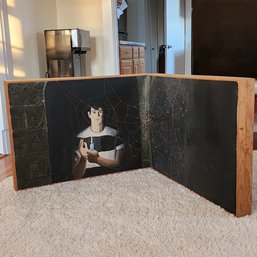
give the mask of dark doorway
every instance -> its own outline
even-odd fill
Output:
[[[252,77],[257,78],[257,18],[257,1],[255,0],[192,0],[192,5],[193,9],[192,14],[192,74],[233,76]]]

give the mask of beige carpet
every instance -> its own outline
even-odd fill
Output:
[[[75,181],[16,192],[12,189],[12,181],[10,177],[0,183],[0,256],[16,257],[39,257],[86,256],[93,257],[97,256],[110,257],[156,256],[161,257],[195,256],[214,257],[222,256],[237,257],[257,257],[257,251],[257,156],[254,158],[254,202],[253,215],[238,219],[217,206],[152,170],[147,169]]]

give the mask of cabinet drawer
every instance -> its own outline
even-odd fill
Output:
[[[143,74],[141,73],[145,73],[144,66],[138,66],[138,73]]]
[[[120,63],[120,72],[121,76],[123,74],[133,74],[133,63],[132,59],[123,59],[125,60],[121,60]]]
[[[139,59],[133,59],[133,66],[139,66],[140,62]]]
[[[120,67],[120,73],[121,75],[128,74],[133,74],[133,67],[132,66],[130,67]]]
[[[120,59],[128,59],[132,58],[132,47],[130,46],[120,46]]]
[[[139,48],[134,46],[132,48],[132,52],[133,58],[138,58],[139,54]]]
[[[144,47],[139,47],[139,58],[144,58],[144,51],[145,51]]]
[[[144,59],[139,59],[139,73],[144,73],[145,72],[144,65]]]
[[[139,59],[133,59],[133,72],[134,74],[138,74],[139,72]]]
[[[132,59],[126,59],[128,60],[124,59],[126,60],[120,60],[120,67],[133,67],[133,63]]]

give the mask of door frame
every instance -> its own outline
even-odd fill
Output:
[[[1,65],[4,70],[0,74],[0,154],[10,154],[10,143],[8,123],[7,114],[5,94],[4,85],[5,80],[10,78],[9,74],[11,70],[12,64],[10,57],[11,50],[10,47],[9,26],[8,21],[8,9],[6,1],[0,0],[0,24],[1,22],[0,31],[0,47]]]
[[[149,42],[145,42],[148,48],[147,50],[146,48],[146,55],[148,55],[145,62],[149,62],[147,67],[151,74],[152,73],[157,73],[159,69],[159,54],[160,48],[164,43],[164,4],[165,0],[160,1],[158,0],[151,0],[149,1],[147,0],[145,5],[146,19],[145,24],[146,22],[147,31],[148,35],[146,35],[146,41],[148,41]]]
[[[185,74],[187,74],[191,75],[192,73],[192,58],[191,54],[192,54],[191,50],[192,34],[192,25],[191,27],[192,21],[192,0],[185,0]]]
[[[192,5],[192,0],[178,0],[180,4],[180,6],[183,6],[184,24],[184,51],[183,49],[184,57],[184,73],[187,74],[191,74],[191,34],[192,36],[191,27]],[[167,2],[169,0],[164,0],[164,40],[166,45],[167,43],[166,36],[166,31],[167,31],[165,22],[166,18],[165,18]],[[167,48],[165,52],[165,55],[167,55]],[[170,50],[172,51],[172,47]],[[172,46],[172,41],[171,44]]]
[[[104,43],[103,47],[104,53],[104,59],[109,61],[105,62],[105,70],[104,75],[116,75],[120,74],[119,61],[119,44],[118,31],[117,8],[117,0],[102,0],[102,5],[103,33]]]

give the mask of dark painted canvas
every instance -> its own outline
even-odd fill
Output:
[[[139,114],[139,103],[138,84],[136,78],[124,79],[111,78],[109,79],[101,79],[70,81],[49,82],[45,90],[46,108],[46,113],[48,124],[48,128],[50,159],[53,182],[57,182],[67,180],[73,178],[79,178],[105,174],[110,173],[137,168],[141,168],[141,136]],[[83,160],[83,150],[85,156]]]
[[[231,212],[235,212],[236,204],[236,155],[237,115],[237,97],[238,87],[237,83],[233,82],[198,80],[194,80],[158,78],[154,78],[150,91],[150,133],[152,160],[153,168],[161,172],[171,178],[210,200],[221,205]]]
[[[253,111],[254,82],[248,85],[245,81],[239,86],[237,80],[198,79],[194,77],[186,78],[151,76],[81,79],[75,80],[62,80],[39,82],[9,83],[8,89],[12,129],[13,147],[16,169],[16,189],[20,189],[123,171],[144,167],[151,167],[233,213],[243,215],[250,212],[251,202],[251,162],[252,130],[251,115]],[[243,206],[245,198],[249,203],[241,213],[237,213],[237,205]],[[239,205],[237,199],[241,194],[245,194]]]
[[[134,78],[113,78],[103,79],[58,81],[42,83],[16,83],[8,85],[13,132],[14,149],[15,153],[17,185],[19,189],[52,183],[128,170],[137,168],[141,168],[141,132],[139,112],[139,100],[138,79]]]

